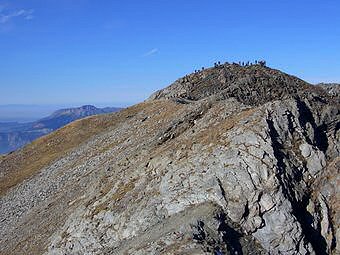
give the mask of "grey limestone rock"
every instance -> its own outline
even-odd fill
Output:
[[[14,248],[18,255],[35,249],[36,245],[28,245],[26,240],[28,233],[38,235],[32,239],[42,247],[36,254],[312,254],[339,254],[339,186],[339,108],[336,100],[299,79],[265,67],[256,66],[242,67],[235,65],[222,65],[186,77],[154,95],[135,110],[127,109],[118,114],[126,117],[106,130],[91,137],[23,182],[7,191],[0,199],[1,217],[1,252],[7,252]],[[54,224],[52,228],[47,228],[43,240],[39,236],[45,226]],[[46,221],[38,219],[40,214]],[[17,246],[20,241],[23,248]]]

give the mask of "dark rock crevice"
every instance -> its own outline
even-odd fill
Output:
[[[242,255],[244,254],[242,248],[240,241],[241,236],[243,235],[241,234],[233,228],[229,226],[226,222],[226,218],[225,214],[222,212],[218,214],[217,213],[216,218],[219,223],[218,231],[221,233],[223,241],[227,244],[227,249],[230,255],[235,255],[233,254]]]
[[[223,185],[221,181],[218,177],[216,177],[217,179],[218,184],[221,191],[222,197],[223,195],[224,200],[226,203],[227,204],[228,203],[227,200],[225,191],[223,187]]]
[[[252,236],[244,234],[240,229],[240,227],[231,222],[231,220],[227,218],[226,214],[220,209],[213,217],[212,222],[205,222],[199,219],[193,227],[193,238],[196,242],[200,244],[204,252],[208,252],[212,254],[221,255],[239,255],[254,254],[252,255],[261,254],[265,254],[264,250],[259,245]]]
[[[299,181],[294,179],[294,166],[287,166],[285,159],[287,156],[284,151],[284,147],[279,141],[279,135],[275,128],[273,120],[269,117],[266,121],[269,129],[269,134],[271,139],[275,157],[277,160],[277,165],[278,171],[277,176],[284,195],[290,202],[292,206],[293,214],[296,218],[300,224],[305,238],[312,246],[316,254],[322,255],[326,255],[327,245],[325,240],[321,234],[319,229],[314,229],[311,224],[313,217],[307,210],[307,206],[311,198],[311,191],[308,189],[303,191],[302,199],[298,199],[295,193],[298,189],[298,185]],[[306,112],[305,119],[301,119],[302,123],[306,123],[306,120],[313,120],[306,109],[309,108],[303,108]],[[299,171],[297,168],[295,171]]]
[[[327,130],[327,125],[324,123],[318,126],[316,123],[315,119],[312,112],[305,102],[299,99],[296,100],[299,113],[299,121],[301,125],[304,129],[304,135],[308,142],[312,144],[325,153],[326,153],[328,146],[328,140],[326,132]],[[307,123],[310,123],[314,131],[314,139],[312,142],[309,137],[306,130],[307,126]]]

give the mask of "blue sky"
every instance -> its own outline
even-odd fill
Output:
[[[210,66],[216,61],[244,61],[265,58],[270,66],[300,77],[310,82],[340,82],[340,0],[288,0],[284,1],[254,0],[219,0],[215,1],[185,0],[131,1],[57,0],[0,0],[0,104],[106,104],[114,106],[128,105],[143,100],[152,92],[168,85],[176,79],[202,66]]]

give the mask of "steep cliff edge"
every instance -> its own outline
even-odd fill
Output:
[[[147,101],[114,114],[89,118],[75,122],[0,160],[0,183],[13,182],[1,189],[0,211],[0,252],[6,254],[334,254],[340,253],[339,210],[339,108],[339,97],[279,71],[257,65],[245,67],[234,65],[223,65],[183,77],[165,89],[155,93]]]

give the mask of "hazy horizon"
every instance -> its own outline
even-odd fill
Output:
[[[68,108],[79,107],[85,105],[93,105],[98,108],[111,107],[124,108],[130,105],[113,105],[109,103],[71,103],[69,104],[34,104],[36,105],[30,104],[12,104],[0,105],[0,123],[16,122],[23,123],[35,121],[44,117],[48,116],[57,110]]]

